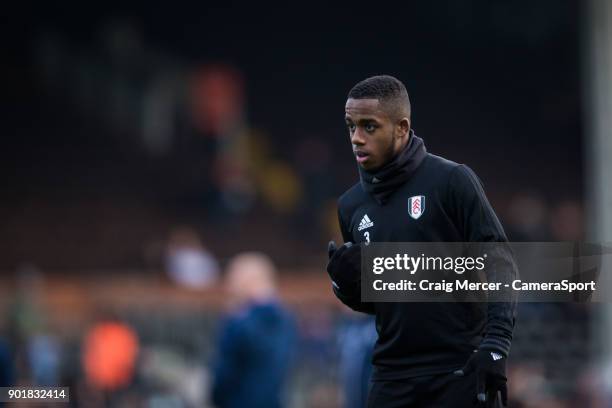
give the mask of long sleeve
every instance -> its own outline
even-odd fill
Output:
[[[332,285],[332,289],[335,295],[343,304],[356,311],[369,314],[375,314],[374,306],[372,302],[362,302],[359,294],[353,294],[343,293],[336,287]],[[341,212],[340,207],[338,207],[338,219],[340,228],[344,242],[352,242],[352,239],[344,221]]]
[[[509,283],[517,276],[517,268],[506,235],[495,213],[485,195],[481,182],[472,170],[463,164],[454,169],[449,181],[449,194],[450,210],[456,222],[456,227],[463,237],[464,242],[483,243],[498,243],[482,246],[487,248],[488,261],[486,271],[487,281]],[[509,353],[516,316],[516,300],[507,301],[509,296],[505,296],[502,302],[489,301],[487,305],[487,323],[483,341],[480,347],[500,352],[507,356]]]

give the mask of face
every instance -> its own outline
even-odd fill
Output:
[[[356,99],[348,98],[345,108],[345,120],[348,128],[354,154],[359,165],[364,169],[370,171],[380,168],[395,156],[407,143],[410,123],[406,117],[395,121],[381,106],[378,99]]]

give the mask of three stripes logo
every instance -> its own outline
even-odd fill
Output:
[[[373,220],[372,222],[366,213],[360,222],[358,229],[358,231],[362,231],[363,230],[371,227],[374,226]]]

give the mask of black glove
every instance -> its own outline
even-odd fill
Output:
[[[454,372],[455,375],[464,376],[476,371],[476,398],[481,406],[490,407],[494,407],[498,391],[501,392],[501,400],[504,406],[507,406],[507,389],[506,366],[506,357],[495,351],[483,349],[477,349],[469,359],[463,368]]]
[[[361,290],[361,247],[350,242],[345,243],[338,249],[334,241],[330,241],[328,247],[328,252],[329,260],[327,266],[327,271],[331,279],[335,289],[343,295],[352,297],[356,296],[360,296]]]

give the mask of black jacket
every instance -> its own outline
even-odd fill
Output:
[[[338,202],[339,222],[344,242],[486,242],[507,241],[504,231],[485,195],[480,181],[470,168],[425,152],[424,157],[403,183],[382,199],[366,192],[363,182],[355,185],[341,196]],[[388,380],[451,372],[463,366],[475,348],[485,346],[508,355],[514,322],[515,305],[496,303],[363,303],[360,298],[347,296],[334,288],[335,295],[344,303],[355,310],[375,315],[378,337],[373,356],[373,380]],[[424,195],[420,216],[416,218],[409,216],[408,209],[409,198]]]

